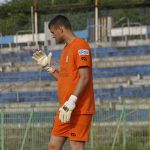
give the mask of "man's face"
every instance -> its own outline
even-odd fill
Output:
[[[64,41],[63,36],[63,29],[61,27],[57,27],[57,28],[52,26],[51,28],[50,26],[50,31],[52,34],[53,38],[54,38],[59,42],[63,42]]]

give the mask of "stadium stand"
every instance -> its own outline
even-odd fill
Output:
[[[135,46],[133,47],[111,48],[98,48],[92,49],[93,63],[94,92],[96,100],[112,100],[117,101],[121,96],[129,98],[135,98],[137,99],[150,97],[149,91],[150,85],[149,79],[150,67],[150,46]],[[23,51],[5,52],[1,51],[0,60],[1,64],[0,65],[0,92],[1,90],[0,98],[0,102],[4,103],[7,102],[25,102],[48,101],[57,101],[57,83],[53,79],[48,73],[43,71],[32,61],[31,57],[34,51],[32,50],[21,50]],[[59,67],[59,59],[61,51],[59,50],[53,50],[53,60]],[[49,49],[46,53],[50,53]]]
[[[99,147],[99,145],[113,145],[114,137],[117,132],[119,136],[122,135],[123,123],[124,121],[122,117],[126,115],[125,121],[127,138],[131,141],[131,135],[134,142],[136,137],[139,141],[139,136],[135,137],[135,133],[141,131],[142,145],[143,143],[143,139],[150,139],[146,136],[143,136],[145,132],[150,110],[147,104],[149,102],[150,94],[149,89],[150,91],[150,46],[136,46],[134,47],[110,48],[92,48],[93,64],[94,92],[96,105],[97,109],[96,114],[93,119],[93,126],[91,134],[98,142],[94,142],[94,147]],[[45,71],[41,70],[31,58],[34,51],[32,50],[17,50],[13,51],[1,51],[0,60],[0,99],[1,109],[5,131],[5,136],[7,140],[12,142],[14,138],[14,146],[21,138],[20,134],[24,133],[25,128],[32,127],[33,131],[28,133],[41,132],[35,137],[44,137],[47,129],[48,133],[47,139],[49,139],[49,131],[52,124],[53,118],[58,105],[57,100],[57,82]],[[59,50],[53,50],[53,63],[59,67],[59,59],[61,51]],[[29,133],[26,140],[31,139],[31,135]],[[117,131],[120,125],[120,132]],[[9,137],[12,133],[13,137]],[[50,52],[49,49],[46,53]],[[118,139],[116,143],[118,145]],[[43,131],[43,136],[41,133]],[[47,142],[45,144],[47,147]]]

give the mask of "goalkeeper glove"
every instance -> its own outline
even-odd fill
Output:
[[[53,73],[55,70],[55,68],[51,66],[52,53],[50,52],[48,55],[48,57],[44,52],[40,50],[38,51],[37,51],[33,54],[32,59],[36,61],[38,65],[42,67],[43,69],[48,71],[49,72]]]
[[[59,118],[62,123],[65,123],[70,121],[71,116],[72,112],[74,109],[76,105],[75,104],[77,100],[77,97],[74,95],[72,95],[68,98],[70,99],[66,101],[62,107],[60,107],[59,112]]]

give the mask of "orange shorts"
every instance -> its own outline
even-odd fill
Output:
[[[88,141],[90,132],[91,124],[92,120],[92,116],[91,114],[89,115],[75,115],[71,116],[71,119],[69,123],[61,123],[59,119],[59,115],[57,114],[54,120],[53,129],[52,127],[51,135],[56,136],[68,137],[70,139],[68,140],[77,141]]]

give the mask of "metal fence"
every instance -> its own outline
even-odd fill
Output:
[[[150,147],[150,106],[148,103],[149,100],[142,100],[138,102],[136,101],[129,104],[125,102],[116,103],[108,102],[104,104],[97,105],[97,112],[93,119],[92,130],[91,129],[90,140],[86,145],[86,149],[91,150],[148,150]],[[56,109],[57,109],[57,104],[52,105],[48,103],[40,103],[33,105],[35,103],[21,104],[9,104],[1,105],[1,110],[0,139],[0,149],[3,150],[47,150],[48,146],[48,142],[50,138],[50,133]],[[65,150],[70,148],[68,142],[67,142],[64,147]]]

